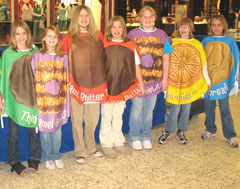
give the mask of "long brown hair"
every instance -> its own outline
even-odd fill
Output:
[[[88,34],[89,37],[94,41],[98,41],[98,30],[96,25],[94,19],[92,12],[90,8],[84,5],[79,5],[81,6],[77,6],[74,10],[70,26],[68,32],[69,35],[74,38],[78,39],[80,37],[80,33],[81,31],[79,25],[79,15],[82,9],[84,9],[88,12],[89,18],[89,24],[87,28]]]
[[[111,33],[111,29],[115,21],[120,21],[121,24],[123,28],[123,32],[122,37],[123,41],[125,42],[129,41],[129,39],[127,35],[127,30],[126,26],[125,21],[122,16],[115,16],[110,19],[108,27],[105,33],[105,38],[106,36],[107,41],[111,41],[113,37]]]
[[[64,55],[62,50],[61,35],[58,29],[58,28],[53,25],[51,25],[49,26],[43,30],[42,35],[42,47],[40,51],[42,53],[46,53],[48,49],[47,48],[46,42],[45,42],[44,38],[45,38],[47,33],[49,30],[53,31],[56,35],[58,39],[58,41],[55,47],[55,52],[58,56],[62,57]]]
[[[14,50],[17,50],[17,43],[15,35],[16,35],[16,31],[17,27],[21,27],[26,33],[26,38],[27,36],[26,43],[26,47],[29,49],[33,49],[33,41],[30,30],[26,22],[25,22],[21,20],[17,20],[13,22],[11,26],[10,35],[10,44]]]

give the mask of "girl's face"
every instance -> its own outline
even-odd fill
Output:
[[[48,30],[44,38],[43,39],[45,42],[48,50],[53,49],[55,49],[55,45],[56,46],[58,42],[58,38],[55,32],[51,30]]]
[[[180,25],[179,28],[179,33],[182,39],[189,39],[189,35],[191,31],[190,26],[188,25]]]
[[[82,9],[79,14],[78,23],[81,31],[87,31],[87,27],[88,27],[90,21],[89,19],[89,15],[86,9]]]
[[[140,19],[141,23],[145,30],[153,30],[153,27],[155,22],[155,18],[149,10],[145,10],[147,11],[144,11],[143,15]]]
[[[224,27],[221,21],[217,19],[216,19],[214,20],[213,20],[211,25],[211,29],[215,37],[216,36],[223,36],[223,33]]]
[[[111,33],[113,37],[114,40],[122,40],[123,31],[123,27],[120,21],[114,21],[112,26],[111,29]]]
[[[19,26],[16,28],[15,37],[17,45],[18,46],[25,46],[26,44],[27,39],[27,35],[26,31],[21,27]]]

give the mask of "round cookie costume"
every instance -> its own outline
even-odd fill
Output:
[[[206,59],[204,50],[201,43],[195,39],[187,40],[183,40],[179,38],[174,38],[173,41],[172,46],[174,50],[171,54],[170,68],[169,75],[169,86],[167,90],[166,97],[166,101],[172,104],[187,104],[193,102],[202,96],[208,89],[208,85],[204,78],[203,69],[206,65]]]
[[[231,94],[232,95],[236,94],[237,90],[239,69],[239,50],[237,45],[233,38],[226,36],[217,37],[215,36],[207,36],[202,42],[205,49],[207,60],[207,66],[209,75],[212,82],[211,91],[205,94],[205,98],[210,100],[214,100],[223,99],[227,97]]]
[[[29,128],[33,128],[38,126],[38,112],[36,104],[36,99],[34,89],[34,85],[33,76],[30,64],[32,53],[39,49],[35,46],[33,50],[19,51],[13,50],[11,46],[3,52],[1,62],[1,81],[0,88],[3,98],[5,102],[5,111],[8,116],[17,124]]]
[[[105,53],[106,67],[107,78],[108,88],[108,92],[109,98],[108,103],[115,103],[128,100],[134,98],[138,96],[140,91],[138,86],[138,82],[136,78],[136,66],[134,63],[135,61],[134,52],[137,47],[133,41],[123,42],[108,41],[104,40]]]
[[[61,126],[67,122],[70,115],[69,89],[68,82],[68,56],[66,55],[60,57],[53,53],[52,54],[44,53],[44,54],[38,51],[32,55],[31,63],[33,72],[35,76],[35,84],[37,104],[39,111],[39,130],[43,132],[54,132],[58,130],[60,126]]]
[[[63,45],[62,49],[69,55],[69,66],[70,74],[69,72],[70,92],[70,96],[74,98],[80,105],[86,102],[100,102],[102,103],[108,101],[107,90],[107,86],[105,70],[104,65],[104,50],[102,41],[103,37],[102,33],[99,33],[99,39],[102,39],[97,42],[90,40],[87,33],[82,33],[79,39],[73,39],[67,34],[63,39]]]

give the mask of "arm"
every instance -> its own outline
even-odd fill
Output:
[[[136,65],[136,76],[139,83],[140,91],[141,96],[145,94],[145,89],[146,91],[144,84],[141,73],[140,68],[140,66],[138,65]]]
[[[162,91],[168,90],[167,89],[169,84],[168,81],[169,70],[170,58],[170,53],[166,54],[163,54],[163,74],[162,87]]]
[[[1,92],[0,95],[0,113],[3,114],[4,114],[4,104]]]

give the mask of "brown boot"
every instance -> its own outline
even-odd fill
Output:
[[[117,158],[117,154],[112,147],[103,147],[102,149],[105,156],[110,159],[116,159]]]

